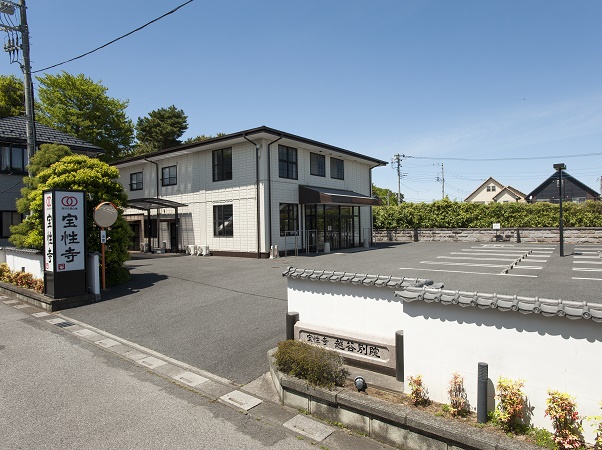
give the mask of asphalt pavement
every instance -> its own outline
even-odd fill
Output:
[[[426,278],[443,283],[446,289],[580,301],[601,302],[602,266],[598,251],[602,246],[565,246],[565,257],[560,257],[556,245],[453,243],[386,244],[370,249],[363,248],[325,254],[280,258],[274,260],[209,256],[157,255],[134,253],[129,265],[133,279],[126,285],[102,292],[103,302],[64,311],[63,314],[243,385],[267,372],[265,353],[285,337],[286,279],[280,275],[289,266],[311,269],[346,271],[357,273]]]

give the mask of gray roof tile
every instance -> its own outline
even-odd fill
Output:
[[[99,147],[67,134],[36,122],[36,144],[53,143],[66,145],[76,152],[80,152],[101,154],[106,152]],[[27,144],[26,123],[26,118],[23,116],[0,118],[0,141],[15,144]]]

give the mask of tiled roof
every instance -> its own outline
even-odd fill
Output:
[[[288,267],[282,274],[286,277],[304,279],[315,281],[325,281],[401,289],[394,294],[405,302],[424,301],[428,303],[437,302],[446,305],[454,304],[464,307],[477,307],[483,309],[490,309],[495,308],[502,311],[514,311],[526,314],[536,313],[546,316],[558,316],[573,319],[591,319],[597,322],[602,322],[602,305],[595,303],[557,300],[535,297],[526,297],[514,295],[506,295],[448,290],[444,290],[442,283],[435,283],[431,280],[405,277],[396,277],[379,275],[359,274],[351,272],[316,270]]]
[[[429,302],[438,302],[445,305],[454,304],[464,307],[477,307],[483,309],[495,308],[502,311],[515,311],[525,314],[535,313],[550,317],[555,316],[565,317],[571,319],[591,319],[597,322],[602,322],[602,305],[594,303],[557,300],[534,297],[525,297],[514,295],[506,295],[469,292],[424,288],[407,288],[402,291],[398,291],[394,294],[408,303],[418,300]]]
[[[347,283],[369,285],[373,285],[379,287],[400,288],[433,285],[433,280],[415,278],[386,276],[362,274],[349,272],[302,269],[289,267],[283,272],[283,276],[293,278],[308,279],[314,281],[326,281]]]
[[[90,143],[36,122],[36,144],[53,143],[65,145],[71,148],[74,152],[99,153],[105,153],[103,149]],[[26,119],[24,116],[0,118],[0,141],[16,144],[26,144],[27,140],[26,129]]]

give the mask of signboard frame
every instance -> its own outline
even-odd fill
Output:
[[[44,246],[44,295],[54,298],[64,298],[87,294],[87,214],[86,195],[85,191],[79,190],[52,189],[43,191],[43,220]]]

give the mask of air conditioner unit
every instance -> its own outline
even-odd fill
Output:
[[[186,248],[186,255],[195,255],[196,253],[196,245],[187,245]]]
[[[200,256],[209,256],[210,254],[208,245],[199,245],[197,248],[197,255]]]
[[[149,252],[149,244],[147,243],[141,243],[140,246],[140,251],[145,253]]]

